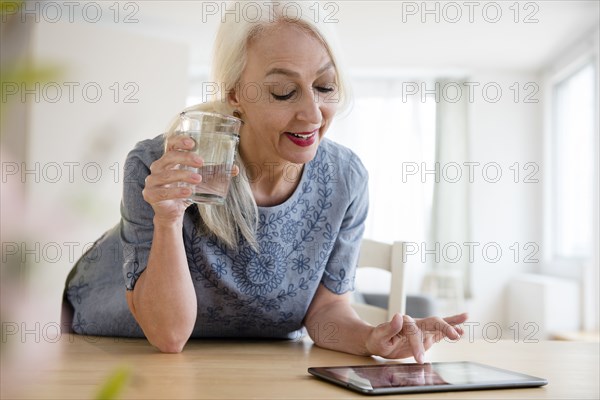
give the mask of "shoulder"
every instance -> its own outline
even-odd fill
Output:
[[[320,162],[325,163],[333,167],[333,173],[337,174],[351,185],[359,181],[364,181],[368,180],[368,173],[359,157],[350,149],[325,137],[321,143],[317,154],[317,158]]]
[[[164,135],[160,134],[154,138],[145,140],[138,142],[132,150],[127,154],[127,162],[141,163],[148,167],[156,160],[162,156],[164,152]]]
[[[160,134],[154,138],[145,140],[138,142],[132,150],[128,154],[124,166],[124,177],[125,189],[132,184],[137,188],[144,185],[144,181],[150,172],[150,166],[153,162],[161,157],[164,151],[164,135]]]

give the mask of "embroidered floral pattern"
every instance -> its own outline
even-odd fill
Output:
[[[262,242],[260,245],[260,250],[258,254],[248,247],[244,248],[235,259],[233,267],[233,273],[234,281],[242,292],[249,295],[264,295],[271,292],[280,285],[284,278],[287,270],[287,263],[284,250],[282,246],[275,242]]]
[[[298,228],[302,226],[302,222],[294,219],[290,219],[284,223],[281,230],[280,235],[281,239],[286,242],[292,242],[295,238],[298,232]]]
[[[298,257],[292,260],[292,270],[294,270],[300,274],[310,269],[309,261],[310,263],[310,258],[306,257],[302,254],[301,253]]]
[[[89,290],[89,285],[86,283],[84,283],[84,278],[82,275],[79,279],[77,284],[70,284],[67,290],[67,295],[71,302],[73,303],[82,304],[82,298],[86,296],[86,291]]]
[[[129,287],[133,288],[139,277],[141,273],[140,267],[138,262],[133,262],[133,267],[130,271],[126,272],[126,276],[127,282]]]

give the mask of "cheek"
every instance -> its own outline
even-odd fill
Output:
[[[336,100],[332,99],[328,101],[325,101],[321,104],[323,104],[321,108],[324,115],[326,114],[328,118],[334,117],[332,116],[336,114],[336,113],[338,109],[338,104]]]
[[[321,109],[322,115],[327,127],[330,126],[332,121],[335,116],[338,109],[337,104],[333,103],[329,104],[325,104]]]
[[[246,83],[241,85],[240,93],[243,100],[243,102],[250,104],[254,104],[261,101],[262,97],[264,95],[262,89],[259,85],[250,83]]]
[[[289,111],[290,110],[283,109],[267,104],[255,104],[247,109],[249,118],[246,120],[256,129],[254,129],[259,135],[264,136],[272,135],[275,131],[278,133],[284,131],[289,122],[291,117]]]

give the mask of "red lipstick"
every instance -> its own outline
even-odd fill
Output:
[[[306,147],[310,146],[316,142],[318,132],[318,128],[313,131],[309,132],[285,132],[285,135],[295,144],[302,147]]]

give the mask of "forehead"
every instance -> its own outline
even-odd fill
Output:
[[[294,24],[284,24],[276,26],[268,27],[255,36],[248,44],[247,69],[262,70],[263,73],[274,67],[288,68],[297,71],[302,74],[309,74],[317,71],[331,60],[329,55],[324,45],[313,33]]]

